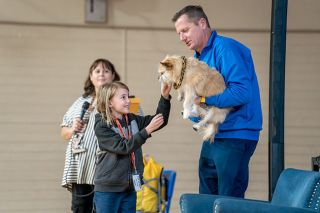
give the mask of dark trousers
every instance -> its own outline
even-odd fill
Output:
[[[97,213],[136,213],[136,193],[135,191],[129,192],[97,192],[97,190],[94,194],[94,202],[96,210]]]
[[[202,194],[210,194],[223,195],[243,198],[248,185],[249,177],[249,162],[251,157],[255,150],[258,141],[256,141],[241,139],[234,139],[226,138],[224,139],[215,139],[214,143],[206,142],[203,143],[202,149],[199,161],[199,192]]]
[[[93,191],[94,187],[93,185],[83,184],[73,184],[72,189],[72,204],[71,209],[73,212],[74,213],[92,213],[93,211],[93,199],[94,195]]]

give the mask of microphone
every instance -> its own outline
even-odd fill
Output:
[[[71,140],[72,144],[71,145],[71,149],[73,154],[76,154],[87,151],[86,150],[86,149],[81,146],[80,146],[82,135],[85,133],[80,131],[84,130],[83,129],[82,127],[82,130],[73,132],[73,134]],[[85,101],[82,106],[80,117],[80,120],[83,120],[84,115],[88,108],[89,108],[90,104],[89,102]],[[77,159],[77,156],[76,157]]]
[[[82,106],[82,112],[81,110],[80,120],[83,120],[83,118],[85,114],[85,113],[89,107],[90,105],[90,103],[86,101],[85,101]]]

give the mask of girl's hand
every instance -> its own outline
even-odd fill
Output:
[[[151,121],[147,127],[145,128],[147,132],[149,135],[160,127],[164,122],[164,120],[162,114],[157,114]]]
[[[169,95],[172,87],[172,84],[166,84],[162,82],[161,83],[161,93],[164,98],[169,99]]]

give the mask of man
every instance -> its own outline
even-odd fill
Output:
[[[214,144],[207,141],[203,142],[202,149],[199,161],[199,192],[205,194],[215,194],[239,197],[244,197],[248,185],[249,177],[249,161],[256,148],[262,126],[262,115],[259,88],[258,83],[250,50],[242,44],[236,40],[218,35],[216,31],[211,30],[208,19],[201,6],[197,6],[189,5],[177,12],[172,19],[181,41],[185,43],[188,48],[195,51],[194,57],[206,63],[212,68],[217,69],[223,76],[227,87],[224,92],[218,95],[209,97],[205,97],[204,101],[206,105],[219,107],[220,108],[232,107],[233,109],[228,115],[223,123],[219,126],[219,130],[214,139]],[[197,103],[198,99],[194,101]]]

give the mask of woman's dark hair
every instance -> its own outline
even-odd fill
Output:
[[[172,21],[173,22],[175,23],[181,16],[185,14],[186,16],[187,14],[188,18],[196,24],[198,23],[196,22],[200,20],[198,19],[204,18],[206,21],[208,28],[210,28],[210,25],[207,17],[201,6],[193,5],[189,5],[183,8],[179,11],[173,16]]]
[[[97,59],[92,63],[92,64],[89,69],[89,72],[84,84],[84,92],[82,96],[85,97],[89,96],[90,95],[96,95],[95,92],[95,87],[91,81],[90,77],[94,69],[101,63],[103,67],[109,70],[114,74],[114,78],[113,81],[120,81],[120,76],[116,70],[114,66],[109,60],[101,58]]]

